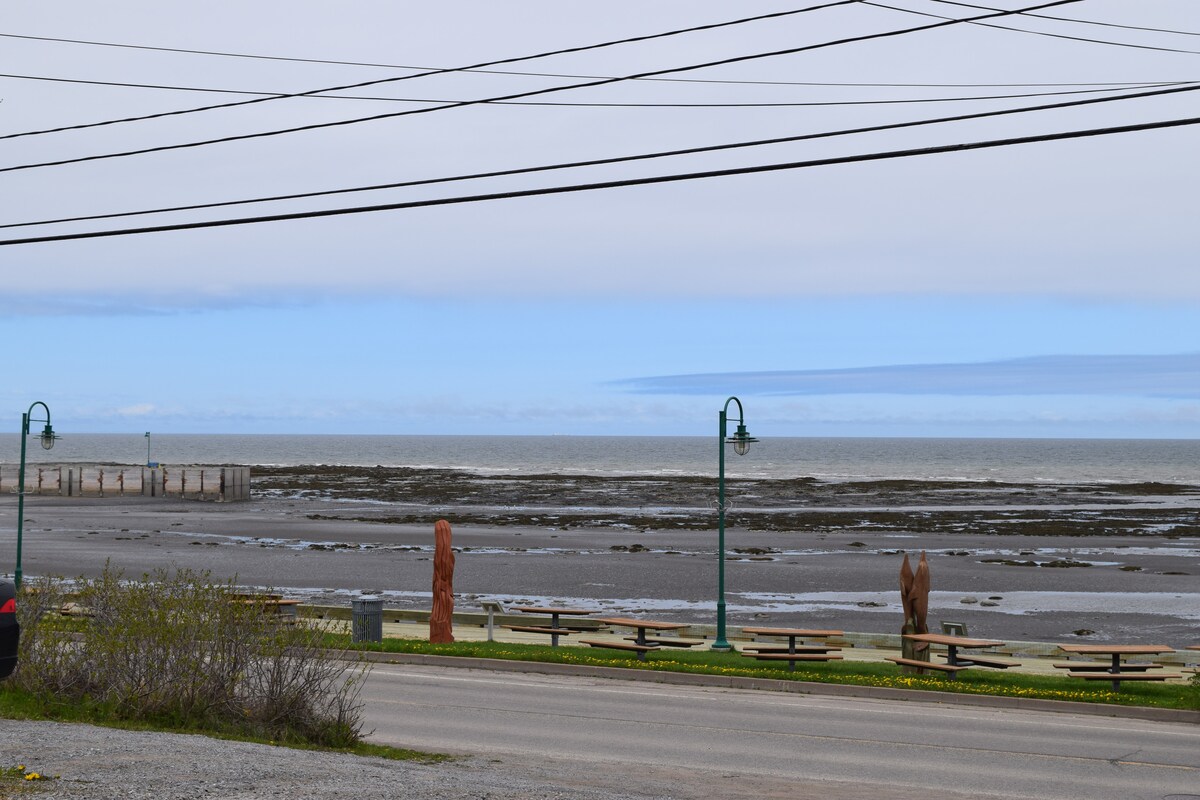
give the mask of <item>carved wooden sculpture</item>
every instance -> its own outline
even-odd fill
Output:
[[[453,598],[453,574],[455,558],[451,545],[451,526],[446,520],[438,520],[435,524],[435,544],[433,586],[433,602],[430,620],[430,643],[449,643],[454,641],[452,630]]]
[[[927,622],[928,600],[931,583],[929,569],[925,553],[922,552],[915,574],[910,566],[909,557],[905,553],[900,572],[901,597],[905,621],[901,631],[906,634],[928,632]],[[930,651],[927,643],[902,639],[902,658],[930,661]]]

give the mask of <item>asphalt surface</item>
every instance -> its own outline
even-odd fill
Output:
[[[600,679],[379,664],[367,681],[363,697],[374,742],[476,755],[507,769],[513,767],[570,785],[646,791],[647,795],[682,798],[720,797],[861,798],[1037,798],[1041,800],[1182,800],[1200,795],[1200,728],[1194,725],[903,702],[621,682]]]

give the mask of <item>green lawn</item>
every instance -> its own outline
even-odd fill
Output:
[[[1057,700],[1180,709],[1200,709],[1200,683],[1176,684],[1125,683],[1117,693],[1105,682],[1089,683],[1069,677],[977,669],[960,672],[956,679],[905,674],[890,663],[836,661],[818,664],[797,664],[794,673],[784,664],[759,664],[739,655],[704,651],[659,651],[649,654],[646,661],[638,661],[634,654],[601,649],[493,642],[458,642],[450,644],[435,644],[413,639],[386,639],[380,644],[349,644],[349,636],[330,636],[330,645],[382,652],[409,653],[632,668],[647,670],[763,678]]]
[[[361,743],[349,748],[325,748],[312,746],[298,741],[277,741],[249,736],[211,724],[195,725],[181,725],[171,718],[151,719],[126,719],[101,705],[82,703],[47,703],[6,683],[0,683],[0,718],[85,723],[128,730],[199,734],[223,739],[330,752],[343,752],[364,756],[429,763],[451,760],[448,756],[374,744]],[[0,764],[0,770],[8,769],[1,777],[12,778],[15,774],[15,765]]]

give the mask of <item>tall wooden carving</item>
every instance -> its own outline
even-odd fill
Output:
[[[915,574],[911,567],[908,555],[905,553],[900,572],[900,583],[904,622],[902,634],[928,633],[927,620],[929,594],[931,585],[929,569],[925,553],[922,552]],[[930,661],[930,651],[927,643],[902,639],[902,657],[924,661]]]
[[[435,545],[433,583],[433,602],[430,620],[430,643],[448,643],[454,641],[452,629],[453,599],[453,575],[455,559],[451,544],[451,526],[446,520],[438,520],[435,524]]]

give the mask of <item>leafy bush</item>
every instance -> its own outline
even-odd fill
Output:
[[[18,603],[22,633],[20,659],[12,681],[46,702],[92,703],[122,718],[151,720],[187,727],[204,727],[284,741],[346,748],[362,740],[362,719],[359,693],[370,666],[358,655],[347,665],[348,652],[326,649],[324,623],[283,624],[262,599],[240,595],[231,584],[214,583],[207,573],[158,571],[132,581],[107,566],[99,577],[67,583],[47,578],[28,585],[32,590]],[[77,622],[58,615],[69,588],[82,615]]]

